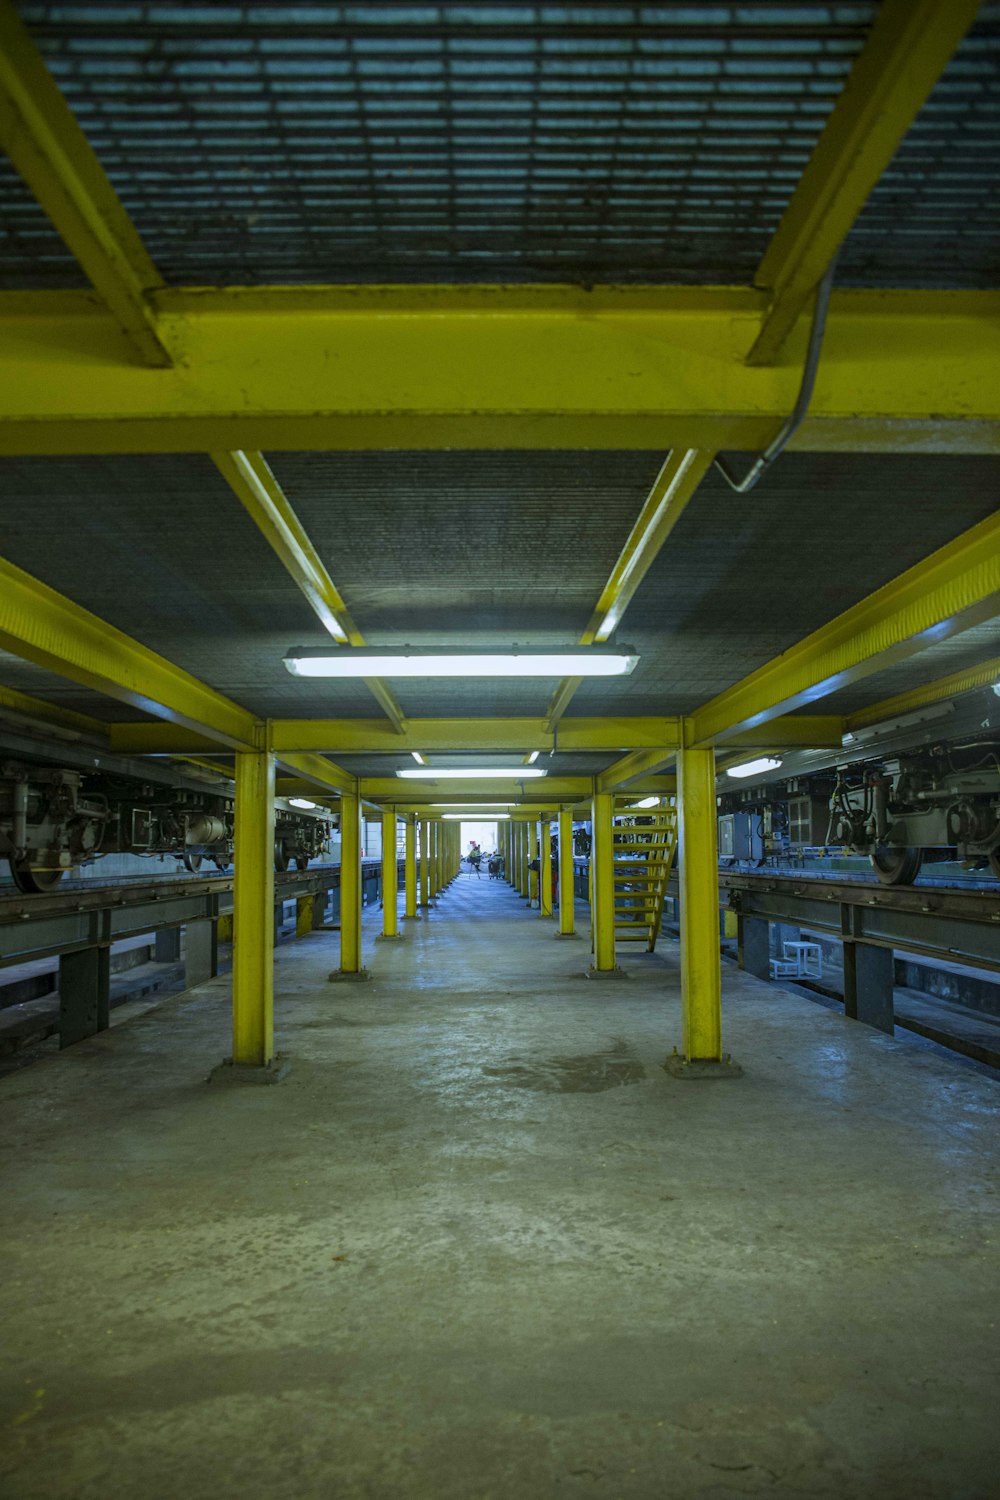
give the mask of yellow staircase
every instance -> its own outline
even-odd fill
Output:
[[[654,951],[661,920],[669,875],[675,858],[677,839],[677,814],[674,799],[670,797],[669,805],[651,810],[647,813],[616,817],[613,833],[614,853],[615,927],[616,942],[645,942],[648,950]]]

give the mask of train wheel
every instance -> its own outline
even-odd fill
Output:
[[[290,861],[290,855],[286,844],[284,840],[276,837],[274,847],[274,861],[276,872],[284,872],[288,870]]]
[[[185,868],[192,874],[197,874],[200,870],[202,866],[203,858],[202,854],[192,853],[185,851],[182,857],[182,862]]]
[[[870,862],[880,882],[886,885],[897,885],[912,884],[919,873],[922,863],[922,852],[919,848],[905,847],[880,846],[870,857]]]
[[[33,867],[26,863],[16,864],[10,860],[11,875],[18,890],[24,894],[40,894],[53,890],[61,879],[64,872],[61,868],[51,869],[40,867]]]

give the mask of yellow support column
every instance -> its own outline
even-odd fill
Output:
[[[558,853],[559,867],[559,930],[557,937],[562,938],[576,938],[573,851],[573,818],[571,810],[561,809],[559,813]]]
[[[362,830],[361,800],[358,794],[343,792],[340,804],[341,827],[340,908],[340,968],[329,975],[330,980],[368,980],[368,972],[362,965],[361,919],[362,903],[362,869],[361,864]]]
[[[430,875],[429,852],[428,846],[429,838],[429,820],[421,819],[419,823],[419,833],[420,855],[419,861],[420,891],[419,905],[423,908],[428,907],[430,898],[429,891]]]
[[[397,836],[397,822],[395,810],[383,809],[381,822],[382,844],[382,881],[383,929],[376,941],[401,939],[397,923],[398,889]]]
[[[311,895],[296,898],[296,939],[306,936],[313,930],[314,897]]]
[[[668,1071],[679,1077],[738,1077],[741,1070],[723,1055],[721,1029],[721,980],[717,835],[717,811],[714,749],[682,749],[677,756],[677,802],[679,818],[679,841],[682,1004],[682,1056],[675,1051],[667,1063]]]
[[[544,813],[540,826],[540,847],[539,916],[551,918],[553,911],[553,892],[551,846],[551,825],[549,813]]]
[[[436,902],[440,887],[439,869],[440,863],[440,822],[431,819],[428,829],[429,866],[430,870],[429,885],[429,898],[432,903]]]
[[[266,751],[237,752],[234,841],[234,934],[232,1004],[233,1056],[211,1072],[210,1082],[238,1081],[276,1082],[283,1071],[274,1056],[273,1026],[274,866],[274,757]]]
[[[522,897],[528,900],[530,893],[530,886],[528,866],[529,857],[528,850],[529,845],[528,832],[528,826],[527,822],[520,822],[519,827],[519,889]]]
[[[592,802],[592,821],[593,835],[591,855],[592,893],[593,967],[588,971],[591,977],[625,976],[616,963],[615,939],[614,849],[613,834],[614,795],[609,793],[595,793]]]
[[[417,910],[417,834],[416,815],[408,812],[405,819],[405,899],[404,920],[420,920]]]
[[[532,863],[538,859],[538,823],[533,820],[527,826],[527,863],[528,899],[530,908],[537,908],[539,891],[539,872],[531,867]]]

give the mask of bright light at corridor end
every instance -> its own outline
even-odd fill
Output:
[[[345,649],[332,655],[327,648],[293,648],[284,657],[286,668],[295,675],[326,678],[537,677],[611,677],[629,675],[640,658],[629,648],[610,650],[598,647],[584,649],[550,650],[513,649],[509,651],[486,653],[470,652],[424,653],[406,651],[395,653],[366,649]]]
[[[511,814],[507,812],[492,812],[487,815],[472,813],[454,813],[450,812],[442,814],[443,820],[458,820],[468,822],[473,822],[477,820],[490,823],[500,819],[509,819]]]
[[[458,779],[507,779],[520,780],[547,776],[547,770],[538,768],[521,766],[496,768],[472,767],[468,768],[454,767],[441,768],[429,767],[425,769],[409,768],[396,770],[396,774],[398,778],[419,780]]]
[[[782,760],[768,757],[763,757],[742,764],[726,768],[726,774],[731,777],[738,778],[744,778],[778,769],[782,764]]]

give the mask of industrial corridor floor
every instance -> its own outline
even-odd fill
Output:
[[[552,1497],[996,1497],[1000,1480],[996,1394],[999,1244],[996,1151],[1000,1090],[991,1079],[873,1032],[794,995],[726,970],[726,1039],[746,1076],[722,1082],[676,1081],[660,1065],[680,1034],[677,946],[626,959],[630,982],[587,982],[588,941],[563,941],[505,885],[463,875],[400,944],[375,943],[379,913],[365,914],[366,984],[329,985],[338,936],[318,932],[277,951],[277,1034],[292,1071],[278,1087],[207,1087],[206,1074],[228,1049],[228,979],[218,979],[2,1082],[0,1100],[3,1171],[0,1318],[3,1369],[0,1492],[7,1500],[199,1500],[203,1497],[280,1500],[540,1500]]]

